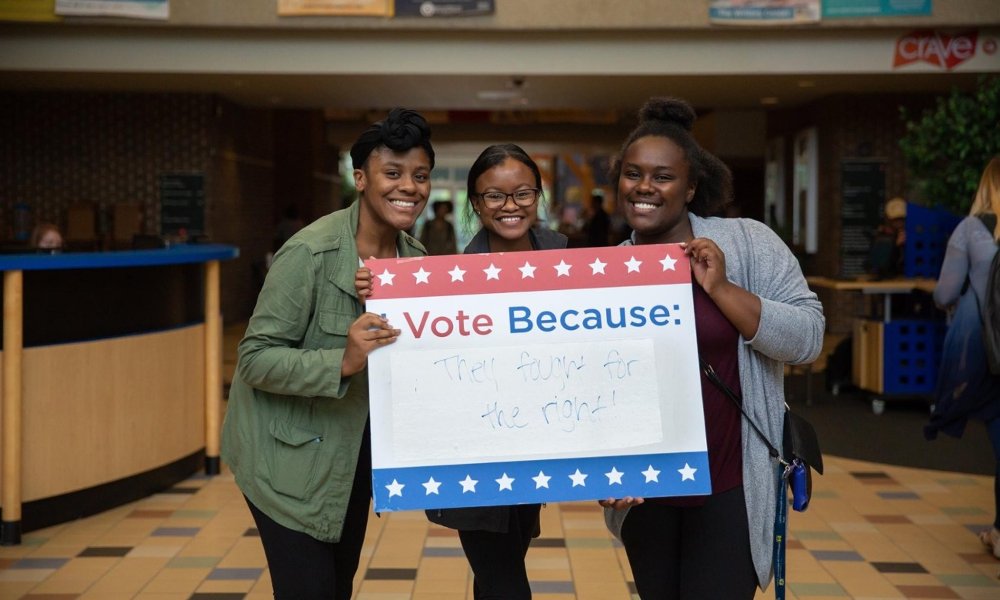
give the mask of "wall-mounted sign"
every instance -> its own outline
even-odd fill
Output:
[[[822,18],[852,18],[906,16],[927,16],[932,14],[932,0],[822,0]]]
[[[54,10],[55,0],[0,0],[0,21],[57,21],[61,19],[56,15]]]
[[[278,0],[278,16],[324,15],[339,16],[378,16],[387,17],[391,15],[392,5],[391,0]]]
[[[841,161],[841,189],[840,210],[841,234],[839,277],[855,277],[869,272],[869,257],[873,235],[880,223],[885,200],[886,164],[885,159],[860,159],[848,158]]]
[[[440,17],[467,16],[493,14],[495,9],[493,0],[395,0],[395,16],[404,17],[423,17],[427,18]]]
[[[744,25],[764,25],[818,22],[820,18],[820,0],[711,0],[709,10],[709,18],[712,23],[721,24]]]
[[[177,235],[183,231],[188,237],[205,234],[204,221],[205,195],[204,175],[199,173],[168,173],[159,176],[160,228],[162,236]]]
[[[818,135],[816,127],[799,131],[796,135],[794,141],[792,238],[794,244],[802,246],[806,253],[815,253],[818,248]]]
[[[938,31],[928,30],[909,32],[897,39],[893,61],[893,69],[915,63],[923,62],[949,71],[962,63],[976,56],[978,31],[974,30],[953,34],[945,34]]]
[[[785,148],[784,137],[775,137],[768,141],[765,151],[765,221],[769,226],[780,234],[784,233],[786,221],[785,164]]]
[[[167,20],[169,16],[169,0],[56,0],[55,9],[56,14],[70,16],[104,16],[125,17],[160,20]]]

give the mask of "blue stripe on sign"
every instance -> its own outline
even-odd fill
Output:
[[[540,460],[536,461],[481,463],[437,466],[373,469],[374,511],[379,512],[476,506],[489,506],[602,499],[612,497],[661,497],[711,494],[711,486],[707,451],[665,454]]]

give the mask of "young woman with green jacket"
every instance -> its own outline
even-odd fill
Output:
[[[369,352],[394,341],[400,333],[378,315],[364,312],[355,290],[355,274],[362,257],[424,256],[424,248],[406,233],[427,204],[434,156],[425,119],[413,111],[394,108],[386,119],[371,126],[353,145],[351,154],[359,200],[349,207],[322,217],[293,235],[276,253],[241,344],[223,429],[222,456],[234,474],[261,534],[276,599],[350,599],[367,523],[371,493],[371,466],[366,363]]]

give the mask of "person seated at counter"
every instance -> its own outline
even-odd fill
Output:
[[[31,248],[36,251],[51,253],[61,251],[63,247],[63,237],[58,227],[51,223],[44,222],[36,225],[30,237],[29,243]]]
[[[896,197],[887,202],[884,209],[885,218],[876,230],[873,237],[868,260],[870,272],[877,278],[882,279],[897,277],[903,275],[905,238],[905,224],[907,209],[906,201],[902,198]]]

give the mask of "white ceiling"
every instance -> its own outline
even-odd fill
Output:
[[[335,110],[378,110],[400,105],[426,110],[538,110],[635,111],[650,95],[680,95],[700,109],[793,107],[830,94],[944,92],[954,87],[971,87],[980,72],[1000,73],[1000,53],[982,52],[950,71],[922,63],[892,68],[893,53],[900,31],[880,29],[850,30],[713,31],[691,32],[448,33],[280,31],[86,27],[0,27],[0,90],[77,90],[214,93],[251,106],[319,108]],[[979,31],[982,48],[991,39],[995,51],[998,30]]]

